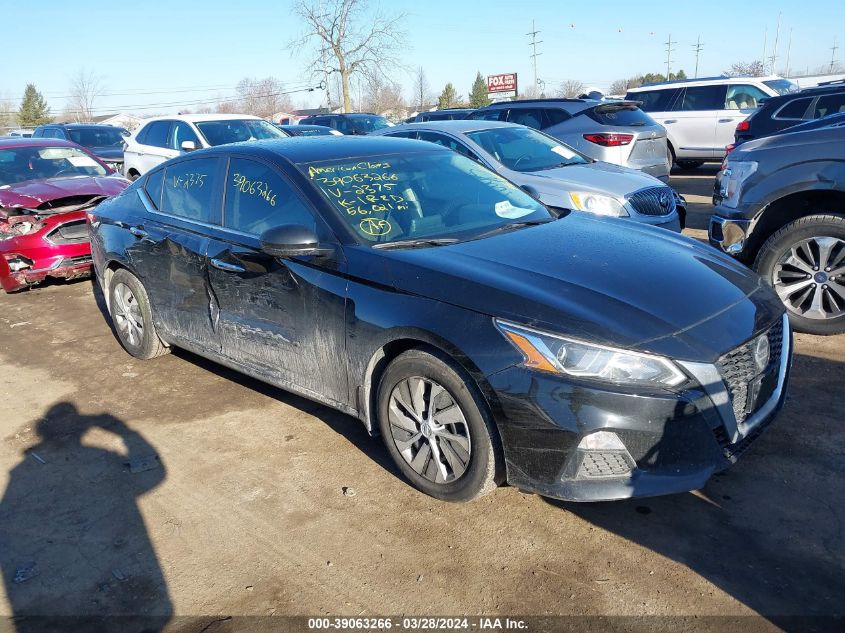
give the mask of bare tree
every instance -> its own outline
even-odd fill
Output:
[[[560,97],[567,98],[576,98],[585,91],[584,83],[578,80],[570,79],[561,83],[558,92]]]
[[[643,82],[643,76],[635,76],[627,79],[619,79],[613,82],[610,87],[610,95],[623,95],[630,89],[640,87]]]
[[[280,111],[289,111],[293,108],[290,96],[284,93],[284,85],[274,77],[268,77],[263,79],[256,80],[249,78],[242,79],[236,86],[242,112],[266,118]]]
[[[362,106],[363,110],[380,114],[391,114],[393,119],[402,118],[401,114],[406,108],[405,101],[401,91],[401,87],[394,82],[386,81],[379,77],[372,77],[367,83],[363,97],[363,101]]]
[[[734,62],[729,69],[725,71],[725,74],[731,77],[742,76],[760,77],[766,75],[764,63],[758,60],[756,60],[749,62]]]
[[[387,16],[378,11],[373,15],[366,14],[364,0],[298,0],[294,6],[295,11],[307,25],[308,31],[304,36],[290,45],[295,50],[305,45],[315,46],[313,60],[309,67],[312,73],[324,75],[327,80],[332,74],[340,77],[344,111],[351,111],[351,94],[350,79],[355,75],[386,76],[385,69],[401,67],[398,55],[402,47],[407,44],[399,23],[405,18],[405,14]]]
[[[413,86],[415,106],[420,109],[431,102],[432,97],[426,75],[421,65],[416,72]]]
[[[101,77],[90,71],[81,68],[71,79],[69,94],[66,110],[72,114],[75,121],[79,122],[92,120],[94,115],[94,104],[96,99],[102,96],[104,89]]]

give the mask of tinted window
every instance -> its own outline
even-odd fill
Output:
[[[173,126],[171,133],[172,140],[171,147],[174,149],[181,150],[182,141],[193,141],[196,148],[200,148],[201,145],[197,136],[189,124],[181,121],[176,121]]]
[[[162,169],[148,175],[144,184],[144,189],[156,209],[160,208],[162,192],[162,186],[164,178],[164,170]]]
[[[672,89],[651,90],[639,92],[629,92],[625,98],[630,101],[638,101],[643,104],[639,107],[646,112],[665,112],[670,110],[675,99],[682,89],[678,88]]]
[[[324,117],[315,117],[317,118],[308,119],[306,124],[328,126],[332,127],[329,120]]]
[[[774,118],[781,119],[790,119],[799,120],[804,118],[804,115],[812,100],[813,99],[808,97],[806,98],[796,99],[789,102],[777,111]]]
[[[500,120],[505,112],[505,109],[495,108],[497,109],[481,110],[477,110],[466,117],[467,119],[476,120],[483,120],[496,121]]]
[[[546,125],[547,127],[558,124],[572,117],[570,114],[564,110],[559,108],[546,108],[544,112],[546,119]]]
[[[544,124],[543,109],[539,108],[515,108],[509,110],[507,121],[536,129],[541,129],[547,126]]]
[[[427,131],[419,131],[417,139],[435,143],[449,148],[475,160],[480,160],[478,156],[463,144],[443,134]]]
[[[760,101],[769,97],[768,95],[758,88],[751,85],[740,84],[738,85],[732,85],[728,86],[724,107],[726,109],[745,109],[758,107]]]
[[[44,129],[39,128],[34,131],[32,136],[33,138],[37,138],[42,137],[44,133]],[[10,134],[11,137],[14,134]]]
[[[288,224],[298,224],[310,228],[316,232],[316,223],[311,211],[283,177],[270,167],[258,162],[234,157],[229,164],[224,210],[224,226],[249,234],[258,235],[272,227]]]
[[[170,147],[169,142],[169,133],[171,122],[169,121],[156,121],[149,125],[143,143],[147,145],[166,148]]]
[[[103,126],[101,127],[79,128],[69,128],[68,133],[72,141],[80,145],[87,147],[120,147],[123,143],[123,137],[118,128]]]
[[[398,132],[392,132],[386,136],[394,137],[414,139],[418,138],[417,137],[417,131],[402,131]]]
[[[181,161],[166,168],[161,209],[165,212],[192,220],[209,223],[217,220],[219,207],[214,208],[218,201],[215,184],[218,162],[217,158],[197,158],[199,159]]]
[[[376,130],[383,129],[389,127],[389,123],[384,117],[377,115],[358,115],[351,118],[351,126],[354,131],[360,134],[366,134]]]
[[[813,118],[818,118],[841,112],[845,112],[845,92],[842,93],[823,96],[817,100],[814,110]]]
[[[146,137],[148,133],[151,126],[152,125],[148,124],[140,129],[135,137],[135,141],[140,144],[146,144]]]
[[[597,106],[588,110],[584,113],[592,119],[600,124],[613,126],[649,126],[657,124],[652,118],[638,107],[633,105],[628,104],[617,105],[610,103]]]
[[[706,86],[690,87],[686,88],[674,107],[673,111],[695,111],[722,110],[725,106],[725,99],[727,87],[724,85],[717,85],[713,86]]]

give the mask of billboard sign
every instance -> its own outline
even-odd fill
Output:
[[[514,97],[517,93],[517,73],[505,73],[501,74],[491,75],[487,76],[487,90],[489,98],[495,98]]]

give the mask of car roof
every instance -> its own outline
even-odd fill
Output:
[[[98,129],[107,129],[111,128],[116,129],[122,129],[121,126],[117,126],[109,124],[89,123],[49,123],[38,126],[39,128],[46,127],[57,127],[79,129],[85,129],[89,128]]]
[[[717,76],[700,78],[692,78],[648,83],[636,88],[629,88],[627,92],[632,93],[664,87],[672,88],[673,87],[705,85],[716,85],[741,81],[745,82],[752,81],[760,82],[785,79],[777,75],[760,76],[756,77],[750,76],[732,76],[721,75]]]
[[[318,114],[310,115],[303,120],[321,117],[349,117],[372,116],[377,116],[381,117],[382,115],[370,112],[351,112],[347,113],[334,113]]]
[[[45,138],[19,137],[10,137],[6,138],[0,138],[0,149],[4,149],[18,147],[66,147],[81,148],[75,143],[61,139]]]
[[[251,120],[262,120],[259,116],[244,114],[216,113],[205,113],[203,114],[189,114],[171,115],[152,117],[142,120],[143,125],[153,121],[164,120],[176,120],[188,122],[197,122],[250,119]]]
[[[399,125],[379,131],[379,135],[387,135],[396,131],[408,131],[429,129],[447,132],[462,133],[487,129],[511,127],[525,127],[514,123],[495,121],[459,119],[455,120],[430,121],[426,122],[413,122]]]
[[[428,152],[433,148],[438,151],[452,151],[438,145],[424,141],[368,135],[369,136],[328,136],[294,137],[283,139],[252,141],[222,145],[198,151],[204,154],[224,154],[236,152],[268,157],[280,157],[292,163],[320,162],[328,160],[363,159],[373,156],[388,154],[402,154]],[[199,153],[192,152],[191,157]]]

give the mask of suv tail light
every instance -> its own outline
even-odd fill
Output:
[[[583,134],[584,139],[601,146],[610,147],[614,147],[627,145],[631,143],[634,137],[634,134],[612,133],[598,133],[594,134]]]
[[[748,120],[743,120],[738,124],[736,128],[736,132],[746,131],[750,129],[750,124]]]

